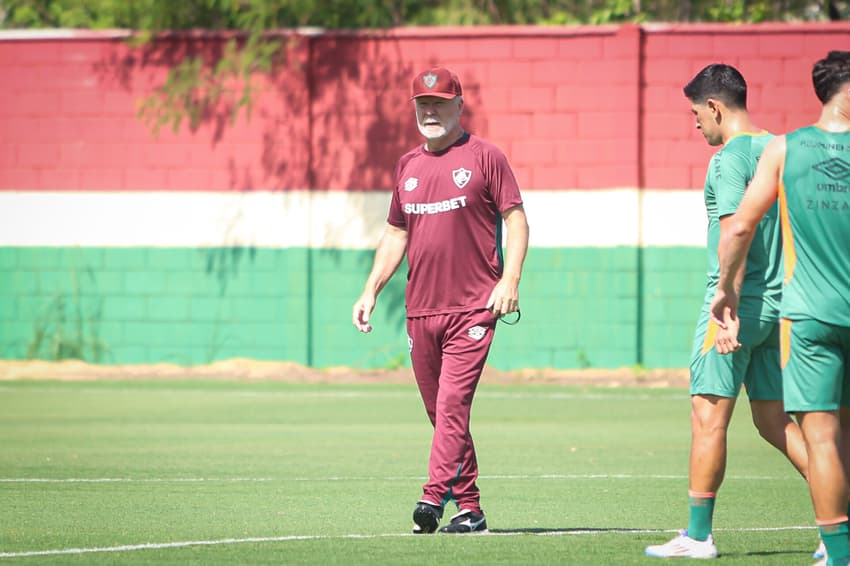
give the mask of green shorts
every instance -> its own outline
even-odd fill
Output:
[[[809,319],[792,321],[787,319],[781,319],[781,356],[786,412],[835,411],[841,406],[850,407],[850,327],[836,326]]]
[[[737,397],[743,384],[750,400],[783,400],[779,342],[779,323],[741,317],[738,340],[743,346],[734,353],[721,355],[714,349],[714,340],[718,327],[709,317],[708,312],[703,311],[697,324],[690,367],[690,395],[713,395],[730,398]]]

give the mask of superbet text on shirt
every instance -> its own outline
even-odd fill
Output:
[[[396,166],[393,196],[387,221],[391,224],[408,230],[408,282],[406,295],[407,315],[413,317],[486,308],[486,302],[493,287],[501,276],[503,261],[501,247],[502,213],[522,203],[519,186],[505,156],[497,147],[473,135],[466,134],[451,146],[439,152],[430,152],[420,146],[404,155]]]

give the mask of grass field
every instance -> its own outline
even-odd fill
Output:
[[[644,546],[664,541],[687,522],[688,397],[686,391],[574,388],[549,385],[481,385],[472,414],[481,474],[482,503],[492,534],[479,536],[411,535],[411,512],[425,478],[431,431],[413,385],[195,381],[0,381],[0,564],[659,564],[643,555]],[[780,456],[759,439],[750,422],[746,403],[741,404],[731,426],[729,465],[714,517],[721,564],[809,564],[817,542],[806,485]]]

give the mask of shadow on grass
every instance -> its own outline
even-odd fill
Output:
[[[632,528],[529,528],[507,529],[492,529],[491,527],[490,532],[496,534],[570,534],[601,533],[636,533],[645,534],[655,532],[663,533],[668,531],[662,530],[652,531],[652,530]]]
[[[542,528],[493,529],[489,529],[490,533],[500,535],[522,534],[541,535],[563,535],[597,533],[634,533],[638,534],[669,533],[669,530],[662,529],[612,528]],[[788,556],[789,560],[798,561],[797,557],[810,557],[812,549],[783,549],[779,550],[740,552],[721,552],[720,557],[727,558],[765,557],[778,556]]]
[[[761,551],[743,552],[723,552],[718,555],[725,558],[743,557],[770,556],[783,556],[781,555],[797,556],[801,555],[807,557],[811,557],[812,549],[804,550],[800,549],[794,550],[789,549],[787,550]]]

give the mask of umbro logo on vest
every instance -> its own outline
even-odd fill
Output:
[[[840,158],[832,158],[812,166],[813,169],[826,175],[835,180],[843,180],[850,177],[850,163]]]

